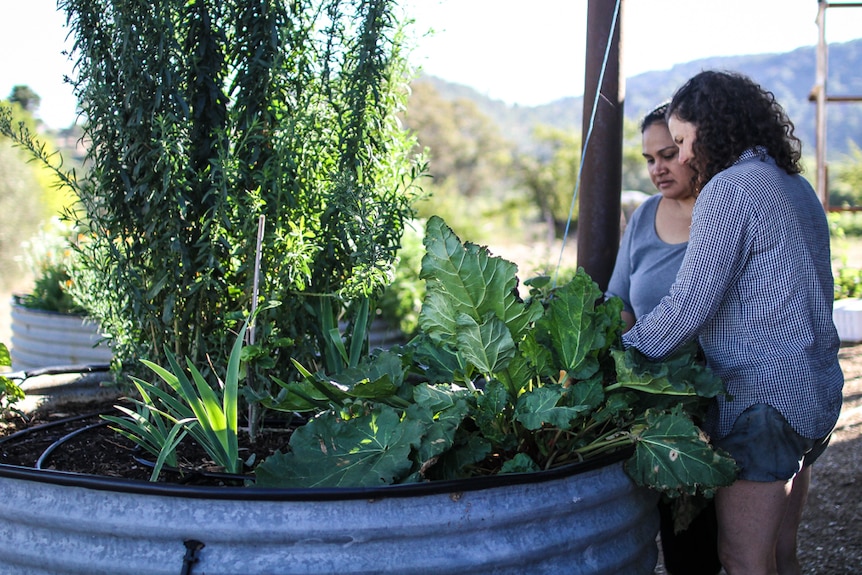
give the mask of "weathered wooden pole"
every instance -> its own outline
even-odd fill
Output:
[[[622,181],[622,146],[625,87],[620,58],[620,43],[623,0],[588,0],[585,88],[583,103],[582,162],[577,233],[578,266],[583,267],[603,291],[607,287],[613,268],[619,243],[620,227],[620,197]],[[593,111],[597,90],[599,95],[595,114]]]

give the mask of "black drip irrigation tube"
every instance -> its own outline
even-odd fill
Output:
[[[19,381],[23,381],[35,377],[49,375],[82,374],[80,375],[107,372],[111,369],[109,364],[90,364],[86,365],[57,366],[41,368],[6,373],[2,374],[9,379]]]
[[[101,421],[100,422],[85,426],[67,434],[54,442],[46,448],[37,460],[35,465],[35,469],[43,469],[43,466],[47,461],[55,450],[62,445],[75,437],[92,429],[105,426],[109,422]]]
[[[249,482],[253,483],[255,479],[254,475],[237,474],[218,472],[212,472],[196,470],[185,471],[179,468],[163,465],[161,471],[166,472],[181,476],[177,483],[182,484],[188,483],[199,478],[203,478],[234,481]],[[151,469],[155,467],[155,462],[139,456],[133,456],[134,460],[140,464]]]
[[[633,448],[627,448],[608,455],[543,471],[484,476],[465,479],[353,488],[264,488],[248,486],[205,486],[136,480],[51,470],[39,470],[24,467],[0,464],[0,477],[112,492],[197,499],[247,501],[342,501],[362,499],[371,500],[457,493],[530,483],[540,483],[594,470],[612,463],[621,462],[633,454]]]
[[[31,433],[64,425],[80,420],[88,419],[101,414],[102,412],[97,411],[89,413],[82,414],[41,424],[33,427],[20,430],[4,437],[0,438],[0,446],[4,443],[26,435]]]

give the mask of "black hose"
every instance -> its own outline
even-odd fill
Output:
[[[34,377],[49,375],[57,375],[77,373],[85,374],[92,373],[106,372],[110,370],[110,364],[90,364],[86,365],[55,366],[5,373],[3,375],[10,379],[21,381]]]
[[[28,434],[32,432],[37,432],[42,430],[60,426],[73,422],[94,417],[102,414],[104,412],[98,411],[88,413],[61,419],[22,429],[6,436],[0,438],[0,444]]]
[[[214,472],[194,470],[187,472],[182,469],[167,465],[163,465],[161,470],[179,475],[183,478],[178,483],[188,483],[198,478],[204,478],[226,480],[246,482],[254,482],[256,476],[250,475],[220,472]],[[155,468],[155,462],[140,456],[133,456],[133,459],[140,464],[151,469]]]
[[[47,447],[38,459],[35,465],[35,469],[42,469],[42,465],[59,446],[80,434],[95,428],[107,426],[109,422],[105,421],[101,421],[78,429],[62,437]]]

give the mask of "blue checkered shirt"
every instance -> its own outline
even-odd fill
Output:
[[[698,337],[710,367],[722,378],[731,397],[718,399],[704,428],[715,439],[726,436],[739,414],[754,403],[767,403],[778,409],[797,432],[810,439],[827,436],[837,420],[842,402],[843,377],[837,356],[839,341],[832,319],[833,286],[828,225],[823,209],[811,186],[801,175],[787,175],[760,147],[744,152],[734,165],[713,177],[699,194],[694,210],[688,249],[672,289],[652,312],[640,318],[634,327],[622,337],[625,347],[635,347],[650,358],[663,358],[688,341]]]

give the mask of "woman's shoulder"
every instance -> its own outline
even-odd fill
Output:
[[[625,221],[624,226],[624,241],[640,243],[650,240],[655,236],[655,220],[658,203],[661,198],[661,194],[654,194],[643,201]]]
[[[787,173],[777,165],[774,159],[761,149],[753,148],[743,153],[735,163],[717,174],[710,180],[704,188],[702,194],[708,196],[713,192],[721,192],[722,197],[727,198],[728,194],[738,194],[742,196],[760,197],[764,194],[768,195],[782,188],[786,183]]]
[[[764,178],[774,177],[774,175],[784,171],[777,164],[772,156],[770,156],[764,148],[758,147],[750,148],[743,152],[733,164],[716,175],[715,179],[720,180],[733,181],[741,179],[745,181],[752,178]]]
[[[662,197],[660,193],[656,193],[646,198],[634,211],[631,218],[631,223],[646,217],[650,217],[653,219],[659,203]]]

